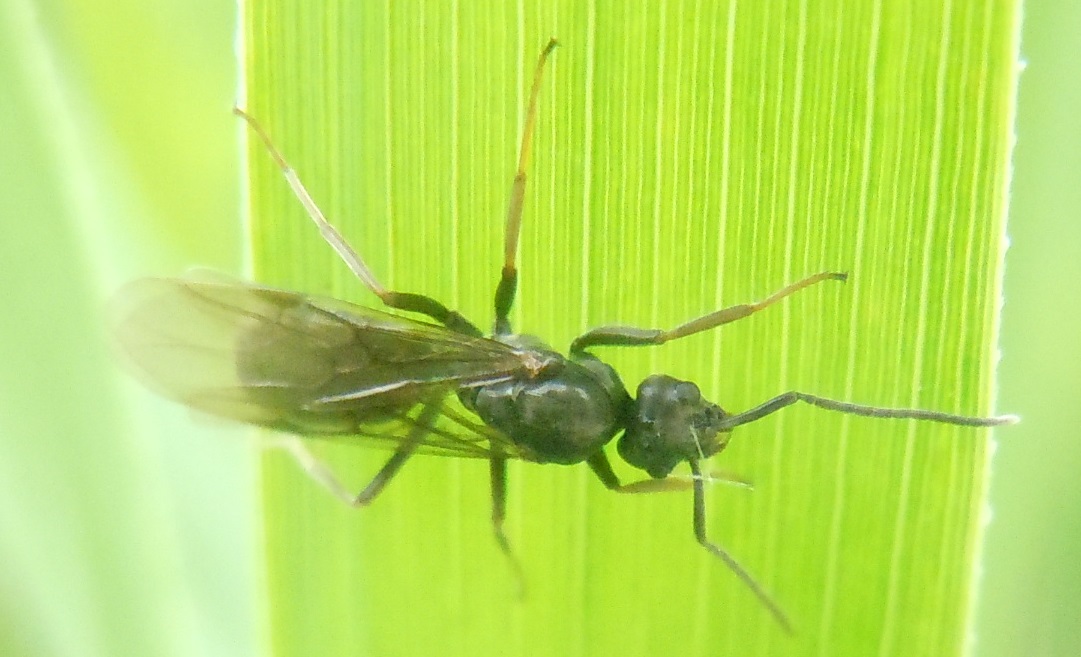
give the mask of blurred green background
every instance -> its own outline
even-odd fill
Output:
[[[260,655],[258,542],[253,452],[242,431],[190,421],[187,412],[153,398],[113,372],[102,335],[106,299],[126,279],[145,274],[173,275],[195,263],[240,272],[239,127],[228,111],[236,97],[235,6],[202,0],[82,2],[3,0],[0,4],[0,218],[0,269],[5,275],[0,372],[0,651],[4,655]],[[1042,0],[1026,4],[1022,49],[1027,68],[1021,79],[1006,279],[999,409],[1022,414],[1025,423],[1000,436],[992,480],[992,524],[988,534],[979,607],[977,655],[1077,655],[1081,651],[1081,526],[1072,524],[1081,505],[1081,447],[1075,444],[1079,415],[1075,398],[1081,387],[1081,309],[1076,288],[1081,278],[1081,39],[1081,4],[1068,0]]]

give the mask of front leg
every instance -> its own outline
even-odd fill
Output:
[[[650,479],[633,482],[629,484],[622,484],[612,468],[607,456],[604,450],[600,450],[586,460],[588,464],[594,473],[608,490],[620,493],[645,493],[684,490],[692,487],[692,482],[686,479],[677,477],[671,477],[660,479]]]
[[[572,343],[570,350],[572,354],[581,354],[591,347],[602,346],[638,346],[657,345],[718,327],[747,317],[774,304],[792,294],[820,282],[831,280],[845,282],[848,274],[841,272],[821,272],[791,284],[777,291],[762,301],[737,305],[721,309],[692,320],[672,329],[647,329],[624,326],[605,326],[592,329],[576,338]]]
[[[749,588],[783,628],[790,634],[795,633],[790,622],[779,606],[765,591],[749,572],[744,569],[733,557],[720,547],[709,541],[706,532],[706,518],[704,489],[701,478],[698,460],[689,460],[693,477],[692,481],[694,490],[693,523],[694,532],[697,542],[719,559]]]

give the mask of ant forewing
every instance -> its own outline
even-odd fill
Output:
[[[343,302],[223,279],[215,280],[175,279],[140,279],[122,289],[115,309],[117,338],[135,373],[150,387],[193,408],[222,417],[303,435],[349,433],[362,426],[404,418],[426,399],[439,398],[455,391],[539,375],[545,368],[559,364],[557,359],[490,340],[449,331],[445,328]],[[521,458],[529,457],[508,442],[500,448]],[[460,455],[477,455],[475,435]]]
[[[563,464],[587,463],[606,487],[617,492],[693,489],[693,530],[697,541],[732,570],[788,632],[792,627],[780,607],[736,560],[707,537],[702,461],[725,449],[732,429],[801,401],[831,411],[869,417],[914,419],[980,428],[1016,422],[1015,416],[973,417],[926,410],[879,408],[789,391],[743,413],[730,413],[703,398],[697,384],[658,374],[644,379],[631,397],[614,369],[589,352],[595,347],[657,345],[743,319],[815,284],[847,279],[843,272],[820,272],[790,284],[761,301],[726,307],[668,330],[613,326],[592,329],[575,339],[565,357],[535,337],[513,334],[509,319],[518,281],[516,260],[524,194],[542,71],[557,42],[549,41],[536,65],[506,220],[504,260],[494,298],[494,334],[488,339],[473,323],[428,295],[389,291],[326,218],[260,124],[240,109],[235,110],[265,147],[319,231],[359,280],[389,308],[427,316],[435,325],[342,302],[232,280],[150,279],[133,282],[119,295],[116,334],[131,367],[150,387],[173,399],[204,412],[300,436],[386,443],[395,452],[360,494],[349,494],[326,467],[295,442],[289,444],[303,467],[336,494],[358,507],[370,503],[414,452],[488,459],[491,474],[493,534],[521,584],[524,578],[503,531],[506,503],[506,462],[510,459]],[[624,485],[615,475],[604,447],[618,435],[618,453],[628,463],[647,472],[653,479]],[[691,478],[669,477],[672,470],[683,461],[689,465]]]

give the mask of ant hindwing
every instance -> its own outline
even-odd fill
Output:
[[[393,446],[394,454],[360,493],[352,494],[297,440],[282,441],[311,475],[354,506],[369,505],[413,453],[482,458],[490,461],[493,532],[521,587],[525,578],[504,534],[507,459],[560,464],[587,463],[607,489],[622,492],[692,489],[693,529],[697,541],[730,568],[788,632],[792,627],[779,606],[738,562],[707,538],[702,461],[725,449],[732,429],[801,401],[832,411],[872,417],[916,419],[983,428],[1017,421],[1013,416],[978,418],[916,409],[891,409],[853,404],[791,391],[742,413],[730,413],[703,398],[696,384],[659,374],[644,379],[631,397],[614,369],[590,353],[592,347],[657,345],[743,319],[807,287],[826,281],[845,281],[846,273],[824,271],[788,285],[761,301],[723,308],[669,330],[611,326],[592,329],[575,339],[565,357],[534,337],[514,334],[508,319],[517,287],[516,259],[526,179],[543,67],[557,44],[551,39],[536,64],[506,219],[504,261],[494,300],[494,333],[487,338],[473,323],[429,296],[387,290],[326,218],[260,124],[241,109],[235,110],[264,146],[321,234],[356,276],[390,309],[425,315],[431,324],[338,301],[236,281],[217,279],[143,279],[127,285],[118,298],[116,333],[123,353],[135,374],[156,391],[201,411],[301,436],[349,439],[359,437]],[[652,479],[623,486],[613,470],[603,447],[621,433],[616,450],[628,464],[645,470]],[[691,478],[668,478],[682,461],[690,466]]]

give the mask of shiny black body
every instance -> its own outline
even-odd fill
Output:
[[[592,356],[584,355],[565,360],[555,373],[535,379],[521,378],[476,388],[464,389],[459,395],[465,405],[472,410],[488,425],[506,435],[535,455],[539,462],[569,465],[585,461],[605,446],[626,424],[633,411],[633,403],[614,369]]]

